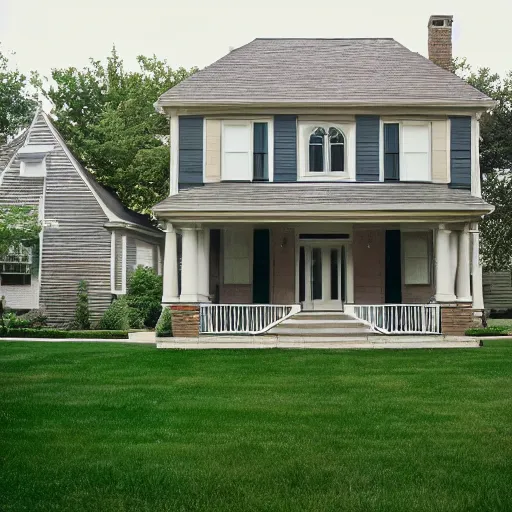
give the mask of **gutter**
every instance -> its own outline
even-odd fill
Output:
[[[260,107],[264,108],[273,107],[279,108],[280,107],[348,107],[352,108],[369,107],[394,107],[398,106],[413,107],[455,107],[476,108],[484,110],[495,106],[497,102],[491,99],[471,100],[456,101],[452,100],[393,100],[395,99],[376,101],[360,102],[349,101],[327,102],[308,102],[264,100],[257,101],[239,100],[216,100],[168,100],[161,97],[154,105],[157,110],[167,107],[179,108],[180,107],[202,107],[206,106],[215,107],[231,107],[237,105],[249,107]]]
[[[164,232],[161,231],[156,228],[151,228],[125,222],[117,222],[108,222],[104,224],[104,227],[108,229],[124,229],[130,231],[141,233],[155,238],[163,239],[165,236]]]

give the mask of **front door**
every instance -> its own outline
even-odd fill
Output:
[[[345,248],[341,245],[304,245],[300,246],[299,265],[299,288],[300,300],[305,310],[324,310],[328,309],[339,310],[343,309],[343,301],[345,297]]]

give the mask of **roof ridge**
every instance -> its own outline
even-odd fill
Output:
[[[349,40],[388,40],[397,42],[394,38],[390,37],[258,37],[252,41],[261,40],[279,40],[277,41],[286,40],[309,40],[313,41],[322,40],[330,41]]]

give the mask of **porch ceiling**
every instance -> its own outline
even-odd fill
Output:
[[[295,220],[383,220],[417,221],[422,220],[459,220],[463,218],[476,218],[491,212],[493,208],[482,199],[471,195],[470,191],[450,188],[446,185],[423,183],[262,183],[223,182],[189,188],[167,198],[154,207],[155,214],[160,217],[192,220],[225,219],[245,221],[258,219]]]

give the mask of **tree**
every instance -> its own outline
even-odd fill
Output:
[[[456,59],[455,64],[455,71],[471,85],[483,92],[496,101],[495,107],[481,116],[480,123],[480,168],[482,176],[482,197],[489,203],[495,206],[495,211],[480,222],[481,239],[481,258],[485,271],[512,270],[512,126],[512,70],[503,79],[496,73],[492,73],[489,68],[480,68],[475,71],[468,65],[466,59]]]
[[[455,72],[470,84],[496,101],[495,107],[481,116],[480,123],[480,134],[481,138],[480,149],[480,165],[481,173],[485,174],[496,171],[512,170],[512,70],[502,79],[499,74],[491,72],[489,68],[480,68],[475,71],[467,63],[466,59],[455,59]]]
[[[10,69],[8,59],[0,50],[0,144],[5,143],[8,136],[13,136],[30,122],[34,114],[38,104],[37,99],[37,94],[29,92],[29,81],[25,75],[21,73],[16,69]]]
[[[21,244],[27,247],[31,247],[38,242],[41,227],[38,218],[38,212],[33,207],[12,205],[13,206],[0,206],[0,255],[8,252],[10,248]]]
[[[81,70],[75,68],[57,69],[52,70],[52,77],[56,85],[43,90],[43,94],[54,103],[53,115],[58,128],[75,154],[103,185],[114,191],[125,205],[140,212],[147,213],[155,203],[167,196],[169,187],[169,127],[166,117],[155,111],[154,103],[161,94],[195,72],[195,68],[188,71],[183,68],[173,70],[166,62],[153,57],[138,56],[139,71],[132,72],[126,71],[114,47],[105,64],[100,61],[91,59],[89,66]]]
[[[163,291],[163,283],[162,276],[159,276],[152,268],[148,267],[138,266],[130,276],[126,296],[128,304],[132,309],[137,311],[137,317],[142,319],[143,324],[147,327],[154,328],[158,320],[162,309],[161,302]]]
[[[84,280],[81,280],[78,285],[77,300],[74,319],[74,323],[73,327],[77,329],[83,330],[87,330],[91,327],[90,323],[89,312],[88,287],[88,283]]]

